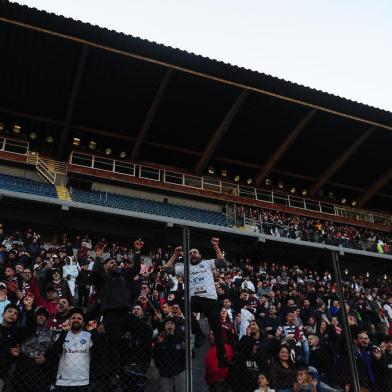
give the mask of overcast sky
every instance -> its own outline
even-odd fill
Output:
[[[255,70],[381,108],[392,111],[392,0],[137,0],[21,0],[20,3],[126,33]]]

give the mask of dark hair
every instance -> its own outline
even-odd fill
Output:
[[[382,340],[386,343],[392,342],[392,336],[390,335],[386,335]]]
[[[63,273],[62,268],[52,268],[51,273],[52,278],[53,278],[53,274],[56,272],[60,273],[59,274],[61,279],[63,278]]]
[[[70,319],[72,316],[72,315],[77,313],[78,314],[82,315],[84,321],[85,317],[85,314],[82,308],[74,307],[76,308],[73,308],[69,311],[68,316]]]
[[[265,372],[260,372],[258,375],[258,377],[263,376],[267,379],[268,383],[270,380],[270,376]]]
[[[167,322],[172,322],[176,327],[175,319],[172,317],[168,317],[164,319],[164,324],[165,326]]]
[[[288,358],[288,362],[290,367],[294,367],[294,363],[292,357],[290,355],[290,349],[288,345],[286,344],[282,344],[278,351],[277,350],[277,354],[276,358],[278,363],[280,363],[280,360],[279,355],[280,351],[284,348],[288,351],[289,356]]]
[[[19,313],[19,308],[17,307],[18,306],[12,303],[9,303],[9,304],[5,306],[3,313],[4,314],[7,310],[11,308],[17,310]]]

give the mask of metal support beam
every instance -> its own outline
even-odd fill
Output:
[[[225,116],[221,123],[215,131],[206,147],[198,161],[195,167],[195,174],[200,175],[207,165],[217,148],[219,143],[225,134],[241,107],[249,93],[247,90],[243,90]]]
[[[12,110],[5,108],[0,108],[0,113],[12,116],[40,122],[47,124],[59,126],[63,126],[64,125],[64,121],[57,120],[50,118],[36,115],[29,113]]]
[[[279,146],[263,167],[263,168],[260,172],[256,177],[255,182],[256,186],[260,185],[264,180],[270,172],[276,165],[284,154],[293,143],[303,129],[304,129],[317,111],[313,109],[303,118],[285,139]]]
[[[342,286],[342,280],[340,268],[339,263],[339,257],[337,252],[331,252],[331,257],[336,281],[338,290],[338,295],[341,302],[340,308],[342,312],[342,319],[343,329],[345,337],[347,350],[350,369],[353,382],[354,392],[360,392],[361,388],[359,382],[358,370],[356,364],[354,354],[354,350],[350,327],[349,327],[347,314],[346,309],[345,297],[344,292]]]
[[[143,125],[141,129],[137,138],[136,144],[134,146],[131,156],[131,160],[137,160],[143,143],[146,136],[149,130],[163,96],[168,84],[172,74],[172,69],[167,69],[159,87],[154,98]]]
[[[358,204],[359,206],[363,206],[365,204],[379,192],[392,178],[392,169],[391,167],[388,171],[383,174],[374,182],[368,187],[360,198],[359,197]]]
[[[183,245],[182,243],[183,251],[184,273],[184,302],[185,324],[185,370],[186,374],[185,383],[185,391],[193,392],[192,371],[192,354],[190,342],[191,342],[191,318],[192,314],[191,309],[190,283],[189,264],[189,245],[190,231],[189,227],[183,227],[182,231],[183,237]]]
[[[100,49],[107,52],[142,61],[166,67],[195,76],[221,83],[227,85],[244,89],[262,94],[309,108],[328,113],[345,118],[375,126],[392,131],[392,126],[376,122],[363,118],[331,109],[308,102],[300,100],[287,96],[282,95],[256,87],[211,75],[200,72],[187,68],[137,54],[101,44],[81,38],[36,26],[8,18],[0,17],[0,22],[6,23],[26,29],[40,32],[51,36],[91,46],[91,47]]]
[[[77,70],[75,76],[67,109],[66,114],[64,125],[61,133],[56,155],[57,160],[63,160],[65,153],[66,149],[65,149],[73,115],[75,106],[79,91],[80,85],[81,80],[86,62],[89,46],[85,44],[82,49]]]
[[[374,131],[376,127],[371,127],[357,139],[321,174],[319,178],[311,187],[309,191],[310,196],[314,196],[318,190],[322,188],[325,184],[349,159],[359,148],[370,136]]]

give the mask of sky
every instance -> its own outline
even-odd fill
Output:
[[[261,72],[373,106],[392,112],[392,1],[387,0],[153,0],[22,0],[16,2],[118,31]]]

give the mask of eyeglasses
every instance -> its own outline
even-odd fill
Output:
[[[31,275],[31,272],[29,271],[23,271],[23,274],[27,275]]]
[[[146,286],[142,286],[141,289],[148,289],[148,287]]]

